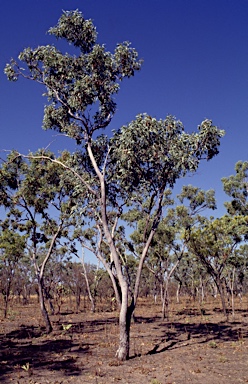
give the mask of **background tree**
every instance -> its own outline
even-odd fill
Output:
[[[231,176],[222,178],[224,190],[231,199],[231,201],[229,201],[224,204],[227,210],[228,214],[234,217],[238,215],[242,215],[247,218],[248,216],[248,161],[240,161],[236,163],[235,168],[236,174]],[[227,280],[226,284],[228,292],[230,292],[232,301],[232,312],[234,316],[234,292],[242,292],[242,284],[244,275],[242,270],[242,266],[246,264],[246,258],[242,257],[246,255],[244,251],[247,247],[241,246],[238,250],[237,248],[229,261],[229,270],[226,279]],[[244,240],[248,239],[247,235],[248,234],[244,235]]]
[[[73,224],[73,220],[71,216],[73,200],[72,191],[69,184],[63,184],[63,180],[61,176],[61,169],[53,164],[51,161],[44,160],[42,161],[34,159],[35,155],[30,154],[30,158],[27,162],[14,151],[8,157],[7,161],[3,162],[0,172],[2,195],[0,202],[7,211],[7,217],[2,223],[2,228],[11,225],[14,231],[25,234],[27,252],[31,261],[38,284],[41,312],[45,322],[47,332],[51,331],[52,327],[45,304],[44,293],[46,297],[46,289],[44,283],[44,275],[46,266],[49,259],[54,252],[56,247],[60,247],[60,253],[67,252],[67,246],[73,246],[73,242],[68,242],[69,228]],[[50,152],[48,156],[53,156]]]
[[[195,172],[201,159],[205,158],[209,160],[218,153],[219,141],[224,132],[219,130],[207,119],[198,127],[198,133],[186,134],[181,122],[170,116],[163,120],[158,121],[148,115],[138,115],[136,119],[115,133],[112,140],[100,135],[94,140],[99,131],[108,126],[116,110],[114,95],[119,91],[119,83],[126,77],[131,77],[141,66],[137,52],[126,42],[117,45],[114,54],[106,51],[105,47],[96,43],[96,31],[91,20],[85,20],[80,11],[64,12],[57,25],[48,31],[57,38],[62,38],[79,50],[79,55],[63,54],[53,46],[40,46],[35,49],[27,48],[19,56],[22,67],[13,59],[4,69],[10,80],[16,80],[21,76],[35,81],[45,86],[49,104],[45,108],[43,124],[45,129],[54,129],[76,140],[77,144],[82,145],[81,161],[70,167],[72,174],[77,175],[79,188],[85,189],[85,200],[94,213],[92,218],[98,231],[99,250],[104,242],[109,249],[110,263],[109,273],[112,281],[120,287],[121,295],[121,304],[119,320],[120,326],[120,338],[117,358],[124,361],[129,355],[130,322],[137,300],[142,268],[151,242],[163,213],[163,208],[167,187],[173,187],[176,181],[190,172]],[[118,222],[125,207],[139,209],[141,213],[145,212],[147,219],[147,229],[144,233],[144,246],[139,258],[134,291],[130,298],[128,283],[123,272],[121,256],[115,244],[115,236],[118,231]],[[62,160],[56,162],[68,170],[68,165]]]
[[[19,259],[19,260],[17,265],[13,283],[13,292],[18,298],[20,303],[22,301],[23,305],[27,305],[29,303],[30,299],[31,292],[33,288],[34,284],[34,278],[32,269],[30,269],[30,261],[28,256],[26,252],[23,258]],[[25,243],[25,249],[26,247],[26,241]]]
[[[248,289],[248,257],[248,243],[240,245],[240,246],[235,252],[235,256],[231,262],[236,271],[235,275],[234,288],[234,293],[240,297],[240,301],[242,298],[243,294],[247,293]]]
[[[3,296],[4,302],[4,318],[8,317],[7,316],[9,299],[10,297],[11,291],[13,288],[15,276],[18,266],[21,262],[21,259],[24,258],[25,246],[25,236],[22,236],[16,233],[9,228],[5,228],[0,231],[0,290]]]
[[[74,295],[75,297],[76,308],[76,312],[80,312],[81,300],[81,295],[87,296],[87,289],[84,277],[83,276],[83,271],[82,266],[80,262],[69,262],[65,267],[63,277],[64,285],[69,288]]]
[[[236,174],[231,176],[222,178],[223,187],[225,192],[231,199],[231,201],[225,203],[228,213],[232,215],[239,214],[248,215],[248,161],[244,161],[246,162],[238,161],[235,166]]]
[[[247,236],[248,232],[248,217],[236,216],[231,217],[227,215],[220,218],[206,220],[199,226],[191,229],[189,245],[190,250],[197,256],[213,279],[216,285],[221,298],[224,316],[228,317],[228,314],[226,306],[226,296],[225,277],[227,270],[228,264],[233,256],[234,258],[234,252]]]
[[[189,240],[188,232],[190,227],[196,224],[203,219],[200,214],[203,210],[216,208],[214,194],[214,190],[204,191],[199,188],[189,185],[183,187],[181,192],[177,197],[179,201],[175,208],[169,208],[166,215],[161,220],[151,243],[151,247],[149,251],[149,256],[146,261],[146,265],[155,274],[159,281],[161,287],[162,305],[162,317],[165,318],[165,310],[168,316],[169,303],[168,290],[170,280],[178,267],[182,259],[188,254],[187,249],[187,244]],[[138,222],[138,229],[132,233],[131,237],[138,247],[142,246],[144,229],[147,224],[145,219],[141,218]],[[168,190],[168,198],[167,205],[173,204]],[[184,202],[184,205],[179,204]]]
[[[160,293],[162,304],[162,318],[165,319],[165,310],[167,318],[169,315],[169,295],[168,288],[171,277],[179,262],[181,255],[177,255],[179,248],[176,243],[176,231],[175,224],[171,216],[169,214],[161,220],[151,243],[145,262],[145,267],[154,275],[154,294],[156,295]],[[143,239],[144,232],[144,228],[146,225],[146,220],[140,219],[137,224],[137,228],[130,236],[135,246],[135,250],[139,255],[139,247],[142,250],[144,238]]]

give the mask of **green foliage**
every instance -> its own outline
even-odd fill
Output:
[[[135,71],[140,69],[141,65],[136,51],[126,42],[117,45],[114,55],[107,51],[103,45],[96,44],[96,31],[91,20],[86,20],[78,10],[70,12],[64,12],[56,26],[50,29],[49,33],[57,37],[66,39],[68,43],[72,44],[81,51],[78,56],[60,53],[54,46],[41,46],[35,49],[27,48],[19,55],[19,60],[26,64],[28,74],[18,64],[14,59],[4,68],[9,80],[17,80],[20,75],[43,84],[47,90],[46,95],[50,103],[45,109],[44,120],[43,124],[45,129],[55,129],[73,138],[79,143],[89,140],[95,130],[106,127],[110,122],[116,110],[116,104],[113,97],[119,91],[119,82],[126,77],[133,76]],[[89,108],[96,104],[96,111],[90,120]]]
[[[30,365],[28,361],[27,363],[21,366],[21,368],[27,372],[29,371],[30,367]]]
[[[77,9],[76,11],[64,12],[64,13],[59,20],[58,24],[54,27],[49,29],[49,33],[59,38],[63,38],[74,45],[75,47],[79,47],[83,53],[89,53],[94,45],[96,41],[97,36],[96,29],[93,24],[91,20],[85,20],[81,13]]]
[[[9,263],[14,260],[18,261],[24,254],[25,244],[25,236],[21,236],[20,234],[13,232],[11,229],[7,228],[0,232],[0,257],[1,263],[5,260]],[[0,267],[1,269],[1,264]]]
[[[212,340],[212,342],[211,340],[208,344],[210,348],[217,348],[218,346],[216,342]]]
[[[233,263],[233,258],[235,254],[235,250],[248,238],[248,216],[230,216],[226,215],[222,217],[214,220],[206,220],[202,225],[191,230],[190,237],[190,249],[201,261],[212,277],[216,278],[216,277],[220,278],[224,275],[229,263]]]
[[[216,254],[219,250],[223,253],[223,249],[231,248],[229,249],[232,250],[234,246],[241,243],[246,237],[248,233],[248,217],[239,216],[235,216],[231,217],[227,215],[223,216],[223,217],[213,220],[206,221],[202,228],[198,228],[190,235],[202,243],[202,253],[204,249],[206,254],[211,250],[210,254]]]
[[[72,326],[72,324],[62,324],[63,330],[64,331],[68,331]]]
[[[177,179],[183,177],[189,172],[195,172],[201,159],[205,158],[209,160],[218,153],[218,147],[220,143],[220,138],[224,135],[224,131],[220,131],[214,126],[210,120],[206,120],[198,127],[199,133],[187,134],[184,130],[182,123],[170,115],[164,120],[157,120],[146,114],[136,116],[136,119],[116,132],[111,142],[113,164],[115,162],[115,174],[119,181],[122,187],[129,191],[133,191],[140,186],[150,193],[156,191],[162,192],[167,187],[173,187]]]
[[[0,200],[0,204],[6,208],[6,217],[1,224],[3,230],[9,229],[16,232],[16,236],[20,233],[24,233],[23,240],[25,237],[25,247],[32,250],[31,254],[44,255],[45,250],[49,249],[56,231],[60,228],[56,242],[58,245],[58,241],[64,242],[66,237],[69,237],[68,229],[73,223],[72,213],[73,201],[73,186],[67,179],[64,183],[64,175],[59,167],[49,160],[53,158],[53,154],[49,152],[39,151],[34,154],[29,154],[29,160],[26,160],[15,152],[10,153],[6,161],[0,166],[0,177],[3,181],[1,187],[3,192]],[[46,156],[46,158],[41,159],[42,156]],[[62,254],[63,249],[60,247]]]
[[[25,243],[25,237],[19,234],[14,232],[10,227],[6,227],[0,231],[0,291],[3,295],[4,301],[4,317],[8,316],[7,315],[7,311],[9,298],[13,284],[16,272],[24,257]]]
[[[188,202],[188,207],[190,210],[191,214],[195,214],[198,213],[207,208],[210,209],[216,209],[215,193],[214,190],[212,190],[204,191],[197,187],[193,187],[192,185],[187,185],[189,186],[183,186],[181,193],[177,196],[180,202],[182,203],[186,202],[186,205]]]
[[[235,167],[236,173],[237,174],[222,178],[222,182],[224,187],[224,190],[231,199],[231,201],[225,203],[228,212],[232,215],[239,214],[248,215],[248,161],[244,161],[246,162],[238,161]]]

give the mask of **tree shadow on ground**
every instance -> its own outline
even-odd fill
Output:
[[[116,317],[105,319],[100,319],[81,321],[72,321],[65,318],[58,321],[53,321],[54,331],[46,335],[44,327],[27,326],[23,325],[16,329],[4,334],[0,334],[0,381],[6,382],[6,375],[12,372],[17,372],[27,374],[24,367],[30,367],[30,371],[38,372],[43,369],[49,371],[62,371],[64,375],[80,375],[84,369],[81,365],[79,361],[82,356],[86,354],[90,356],[92,352],[90,348],[96,344],[99,339],[97,334],[106,331],[106,326],[119,324]],[[80,334],[84,333],[91,334],[96,334],[93,339],[97,342],[89,343],[81,342]]]
[[[171,349],[184,347],[189,344],[202,344],[212,342],[225,342],[229,341],[234,342],[247,338],[248,338],[248,325],[240,322],[226,323],[200,323],[187,324],[177,322],[179,323],[173,323],[172,327],[168,327],[168,325],[162,323],[158,326],[164,330],[164,334],[151,350],[147,352],[147,355],[157,354]]]
[[[206,310],[207,309],[201,308],[202,309],[194,308],[186,308],[182,310],[176,312],[176,315],[183,316],[190,316],[194,317],[198,315],[210,315],[211,312]]]
[[[148,324],[158,322],[160,319],[161,321],[161,316],[155,316],[151,318],[151,317],[135,316],[134,321],[134,323],[146,323]]]
[[[30,366],[30,369],[41,369],[42,367],[52,371],[63,370],[64,374],[68,374],[79,375],[82,371],[81,367],[80,369],[76,366],[77,359],[72,352],[76,350],[76,355],[89,353],[90,344],[83,344],[67,339],[65,334],[61,333],[58,340],[53,334],[45,335],[43,331],[38,328],[32,327],[26,327],[22,326],[20,329],[13,331],[5,335],[0,335],[0,381],[4,380],[1,376],[19,369]]]
[[[105,319],[106,318],[92,320],[76,321],[72,321],[64,320],[66,321],[61,321],[61,319],[57,321],[53,321],[53,324],[58,326],[58,327],[62,328],[62,324],[69,325],[70,323],[75,331],[76,332],[80,332],[84,330],[85,328],[95,328],[93,329],[92,330],[92,332],[97,331],[99,331],[98,327],[104,326],[107,324],[118,324],[118,318],[116,317],[112,317]],[[96,326],[97,329],[95,329]]]
[[[65,320],[64,322],[62,321],[53,322],[54,328],[54,330],[62,330],[64,325],[64,327],[71,325],[67,333],[70,334],[81,334],[81,333],[86,331],[88,333],[100,333],[105,330],[106,326],[113,325],[117,325],[117,327],[119,323],[117,317],[113,317],[107,319],[85,320],[84,322],[80,321],[71,321]]]

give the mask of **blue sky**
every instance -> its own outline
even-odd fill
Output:
[[[221,177],[233,174],[235,163],[239,160],[248,160],[248,25],[248,0],[104,0],[27,0],[23,1],[17,0],[11,2],[4,0],[1,4],[0,27],[1,38],[0,75],[0,85],[1,101],[0,105],[1,127],[0,149],[16,149],[24,153],[46,146],[53,140],[50,148],[54,151],[65,148],[74,149],[74,143],[63,138],[54,136],[54,132],[46,132],[42,130],[43,107],[47,100],[41,96],[44,90],[37,84],[22,80],[15,83],[8,82],[3,73],[4,66],[12,57],[16,58],[24,47],[57,43],[46,32],[51,26],[55,25],[63,10],[80,9],[86,18],[92,18],[98,30],[98,42],[105,43],[108,50],[113,51],[116,44],[128,40],[137,50],[144,63],[141,71],[121,85],[121,89],[117,97],[118,111],[109,129],[116,129],[132,120],[139,113],[145,112],[157,118],[165,118],[167,114],[172,114],[182,121],[187,131],[194,131],[204,118],[212,119],[213,123],[226,131],[226,135],[221,144],[220,153],[214,160],[201,166],[197,174],[183,182],[199,186],[205,189],[215,188],[220,214],[225,213],[221,206],[227,198],[222,190]]]

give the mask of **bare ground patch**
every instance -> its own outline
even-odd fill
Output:
[[[25,307],[15,304],[7,320],[0,320],[0,383],[33,384],[103,383],[164,384],[205,383],[229,384],[248,383],[248,340],[247,303],[245,298],[242,303],[237,304],[236,316],[225,323],[217,302],[204,304],[204,311],[198,305],[189,301],[171,306],[169,320],[162,321],[160,315],[160,305],[141,299],[136,311],[136,322],[132,324],[130,360],[120,363],[114,358],[118,343],[118,313],[101,311],[94,314],[83,312],[76,314],[65,310],[63,314],[52,316],[54,331],[47,336],[44,331],[36,302]]]

